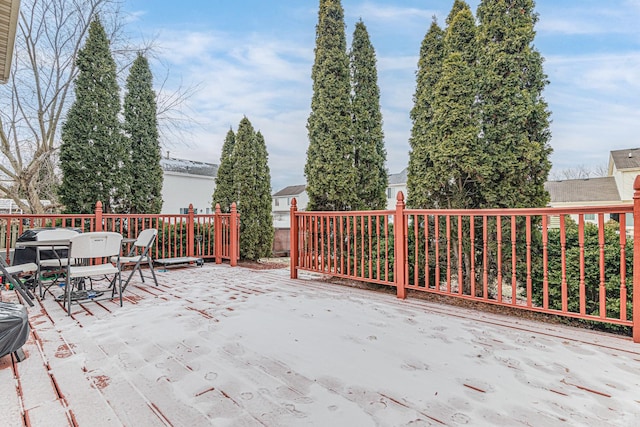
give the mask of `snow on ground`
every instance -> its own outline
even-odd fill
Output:
[[[71,419],[80,426],[427,426],[432,425],[515,426],[636,426],[640,419],[640,346],[625,338],[445,306],[414,299],[398,300],[390,295],[309,280],[290,280],[287,270],[260,270],[207,264],[201,268],[176,269],[157,273],[161,287],[138,283],[129,287],[123,308],[112,302],[77,306],[71,319],[50,296],[30,311],[30,322],[36,333],[26,347],[30,357],[16,366],[24,397],[13,405],[10,398],[0,402],[0,426],[22,425],[21,406],[34,426],[51,425],[51,419]],[[7,355],[0,366],[0,379],[8,377]],[[51,398],[49,375],[57,385],[57,394]]]

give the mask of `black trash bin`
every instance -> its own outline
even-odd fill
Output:
[[[55,229],[53,228],[35,228],[24,231],[17,239],[13,258],[12,265],[17,265],[29,263],[35,263],[37,258],[36,252],[36,248],[32,247],[20,247],[20,242],[37,241],[37,235],[40,231]],[[41,250],[40,255],[41,259],[53,259],[57,256],[50,250]],[[65,257],[67,254],[65,249],[56,251],[61,257]],[[71,229],[80,233],[83,230],[76,228]]]
[[[15,353],[19,362],[24,358],[24,353],[20,350],[27,340],[30,332],[26,307],[22,305],[18,304],[4,302],[0,302],[0,358],[11,353]]]

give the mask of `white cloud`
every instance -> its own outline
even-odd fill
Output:
[[[350,16],[362,17],[362,18],[372,22],[401,23],[405,26],[409,21],[418,20],[423,23],[425,19],[431,19],[431,17],[437,14],[435,10],[431,10],[408,7],[402,7],[378,4],[371,2],[365,2],[348,9],[346,14]]]

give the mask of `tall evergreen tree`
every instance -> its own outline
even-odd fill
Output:
[[[128,199],[131,184],[130,175],[126,172],[129,150],[121,132],[118,116],[120,109],[119,89],[116,78],[116,66],[110,51],[108,38],[100,21],[96,19],[91,23],[88,37],[84,46],[78,53],[77,62],[79,73],[75,81],[75,101],[68,113],[62,131],[62,142],[60,152],[60,162],[63,176],[60,191],[60,198],[65,207],[66,212],[81,213],[93,212],[96,201],[102,201],[104,212],[115,212],[123,209],[123,201]]]
[[[431,194],[425,185],[429,178],[428,174],[433,162],[429,154],[429,142],[434,132],[432,120],[433,116],[433,106],[435,95],[435,87],[440,77],[444,55],[444,32],[437,23],[434,16],[430,27],[421,44],[420,54],[416,76],[416,88],[414,96],[414,106],[411,111],[412,127],[410,141],[410,151],[407,182],[407,189],[408,193],[407,204],[415,208],[423,208],[429,206]]]
[[[309,139],[305,169],[309,199],[308,210],[348,210],[356,205],[355,186],[355,170],[353,166],[353,144],[351,138],[350,84],[349,61],[346,49],[344,14],[340,0],[320,0],[320,4],[316,32],[315,60],[312,71],[313,91],[310,114],[307,124]]]
[[[274,234],[271,212],[271,197],[270,174],[267,159],[267,152],[264,139],[260,133],[256,133],[249,120],[244,116],[239,125],[235,137],[235,146],[233,156],[235,158],[234,183],[238,196],[238,211],[240,215],[240,256],[245,259],[256,260],[271,254]]]
[[[485,156],[479,141],[479,128],[476,110],[476,68],[475,21],[472,13],[467,4],[458,0],[454,6],[455,15],[450,17],[444,40],[445,58],[443,62],[441,75],[434,89],[433,112],[431,137],[426,142],[426,150],[431,166],[424,175],[426,179],[421,182],[421,190],[431,195],[421,207],[444,208],[477,208],[481,194],[480,184],[485,172]]]
[[[388,175],[385,167],[386,157],[382,127],[382,116],[380,108],[380,93],[377,80],[376,58],[375,51],[370,41],[366,27],[361,20],[356,25],[354,32],[350,57],[352,92],[352,112],[353,118],[352,131],[354,146],[354,166],[356,170],[356,189],[358,197],[358,204],[354,207],[358,209],[380,210],[386,208],[386,189],[388,185]]]
[[[213,201],[212,206],[215,210],[215,205],[219,203],[222,212],[229,212],[231,204],[238,201],[238,195],[234,183],[234,165],[235,161],[233,156],[235,144],[235,135],[232,129],[229,129],[224,142],[221,155],[220,162],[216,178],[216,186],[213,193]]]
[[[548,202],[548,194],[544,188],[551,165],[549,158],[552,150],[550,146],[549,113],[542,93],[548,81],[542,67],[543,59],[533,44],[535,34],[534,27],[538,17],[534,11],[534,0],[482,0],[478,7],[477,15],[480,23],[478,31],[479,60],[479,96],[481,111],[481,130],[491,173],[484,182],[483,191],[485,200],[482,207],[520,207],[543,206]]]
[[[124,99],[124,129],[129,138],[131,151],[131,166],[130,171],[133,184],[131,188],[130,213],[160,213],[162,206],[162,198],[161,194],[163,179],[163,172],[160,164],[161,154],[157,124],[156,107],[156,97],[153,89],[152,74],[147,59],[140,53],[133,63],[126,84],[127,92]]]
[[[453,20],[458,13],[462,10],[466,9],[470,9],[467,3],[463,0],[455,0],[445,22],[446,22],[447,28],[451,25]]]

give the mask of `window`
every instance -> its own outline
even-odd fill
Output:
[[[275,206],[279,206],[279,198],[275,198],[274,200],[274,204]]]
[[[585,214],[584,216],[584,220],[587,221],[595,221],[595,214]]]
[[[393,198],[393,189],[391,188],[387,188],[387,198],[389,199]]]

